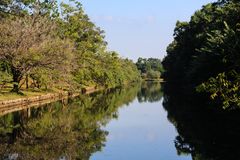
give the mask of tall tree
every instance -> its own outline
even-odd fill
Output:
[[[174,33],[174,41],[169,46],[167,50],[167,55],[163,61],[163,65],[165,70],[164,79],[170,83],[177,84],[187,91],[194,93],[196,93],[196,89],[204,95],[209,95],[210,99],[220,106],[224,108],[235,108],[240,106],[240,87],[239,83],[240,69],[239,65],[240,59],[239,53],[240,47],[239,41],[240,21],[240,1],[229,0],[227,1],[219,1],[215,3],[211,3],[206,5],[192,16],[190,22],[177,22],[177,23]]]
[[[0,59],[9,65],[11,69],[14,86],[13,91],[18,92],[19,90],[19,84],[23,77],[32,71],[36,69],[43,69],[47,68],[60,71],[65,68],[64,64],[70,63],[68,62],[72,57],[71,53],[72,48],[72,44],[67,40],[63,40],[57,37],[56,33],[54,33],[56,26],[52,21],[47,18],[40,16],[26,16],[23,18],[19,18],[15,20],[4,20],[0,22]]]

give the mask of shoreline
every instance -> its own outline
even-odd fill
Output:
[[[55,92],[51,93],[47,93],[39,95],[27,97],[11,99],[7,100],[0,100],[0,116],[2,116],[12,112],[18,111],[31,108],[34,107],[39,107],[43,105],[47,104],[61,100],[65,100],[67,99],[76,97],[82,95],[88,95],[102,90],[109,89],[111,88],[98,87],[100,88],[92,87],[84,87],[86,88],[82,88],[81,91],[73,93],[69,93],[68,91]],[[124,84],[123,86],[124,86],[128,84]],[[134,83],[136,82],[131,82]]]
[[[164,79],[143,79],[143,81],[150,82],[165,82]]]
[[[54,102],[61,100],[65,100],[71,98],[77,97],[77,96],[90,94],[99,91],[103,89],[101,88],[96,89],[95,87],[89,87],[87,88],[83,88],[85,89],[81,92],[70,94],[69,92],[65,91],[62,92],[48,93],[35,96],[19,98],[7,100],[4,100],[0,101],[0,116],[13,112],[34,107],[37,107]]]

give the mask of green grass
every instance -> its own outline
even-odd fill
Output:
[[[42,95],[49,93],[54,93],[54,91],[47,91],[31,90],[21,90],[22,94],[20,94],[14,93],[9,91],[11,90],[7,88],[7,89],[5,88],[3,89],[1,89],[0,92],[0,101],[9,100],[11,100],[21,98],[32,97]]]

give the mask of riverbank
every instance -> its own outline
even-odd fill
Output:
[[[38,92],[33,92],[27,91],[23,92],[25,95],[10,94],[0,95],[0,115],[2,115],[6,114],[10,112],[18,111],[24,109],[36,106],[39,106],[50,103],[55,101],[67,99],[76,97],[82,94],[89,94],[97,91],[102,90],[102,88],[88,87],[87,87],[78,92],[74,93],[70,93],[66,91]]]
[[[0,115],[4,115],[8,113],[21,110],[26,109],[33,107],[38,107],[47,104],[57,101],[61,100],[65,100],[69,98],[73,98],[81,95],[85,95],[93,93],[98,91],[110,89],[112,88],[108,88],[91,86],[92,87],[87,87],[83,88],[78,92],[72,93],[65,91],[56,90],[58,91],[41,92],[37,92],[23,91],[23,95],[18,95],[14,93],[8,93],[10,94],[4,96],[0,94]],[[122,86],[131,85],[131,83],[127,83]]]
[[[162,79],[143,79],[143,81],[158,82],[164,82],[164,80]]]

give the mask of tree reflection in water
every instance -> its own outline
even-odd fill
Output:
[[[112,119],[118,117],[118,108],[124,104],[127,104],[133,101],[140,89],[140,85],[135,85],[128,88],[117,89],[93,94],[90,96],[85,95],[71,100],[61,102],[61,101],[49,104],[39,108],[33,108],[8,114],[4,116],[0,117],[0,157],[5,157],[2,159],[22,159],[26,160],[39,159],[71,159],[88,160],[93,153],[101,150],[105,143],[108,132],[104,131],[101,127],[107,124]]]
[[[138,93],[137,96],[138,100],[140,103],[145,102],[151,102],[149,103],[160,101],[163,96],[163,93],[161,91],[161,83],[159,82],[147,82],[147,81],[142,83],[141,89]]]
[[[230,111],[218,110],[219,107],[213,106],[208,102],[202,98],[192,95],[187,94],[184,90],[176,89],[179,87],[175,87],[165,84],[163,88],[164,92],[164,101],[163,103],[164,107],[168,112],[168,117],[169,121],[173,123],[177,130],[179,134],[175,140],[175,144],[178,154],[191,154],[193,160],[235,160],[240,159],[240,117],[239,119],[240,111],[238,110]]]

